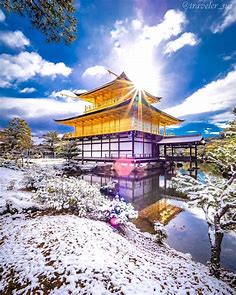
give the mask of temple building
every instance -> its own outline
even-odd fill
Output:
[[[129,159],[134,163],[145,163],[157,161],[160,157],[160,148],[163,144],[162,141],[166,138],[167,132],[167,127],[173,125],[181,123],[183,120],[174,117],[160,110],[152,105],[158,103],[161,98],[152,95],[146,91],[137,88],[133,82],[123,73],[112,81],[102,86],[87,92],[80,94],[76,94],[79,99],[88,102],[90,105],[86,107],[84,113],[80,115],[64,119],[54,120],[61,124],[74,127],[74,132],[66,135],[68,139],[77,139],[79,143],[82,153],[81,157],[83,161],[109,162],[111,163],[118,159]],[[192,142],[195,144],[201,138],[193,138]],[[168,145],[171,145],[171,141],[168,141]]]

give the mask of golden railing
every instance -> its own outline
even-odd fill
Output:
[[[111,106],[124,101],[127,99],[125,98],[121,97],[123,98],[116,98],[105,101],[103,103],[95,104],[97,105],[92,104],[94,105],[85,106],[85,113],[86,113],[96,110],[102,109],[106,107]]]
[[[72,138],[88,136],[94,136],[104,134],[115,133],[122,132],[126,132],[132,130],[136,130],[150,133],[155,134],[159,134],[159,132],[158,128],[150,128],[146,127],[140,128],[133,128],[128,124],[126,125],[120,125],[120,127],[112,127],[94,128],[90,127],[89,129],[82,130],[82,127],[80,130],[73,133],[69,133],[65,135],[67,139],[68,138]]]

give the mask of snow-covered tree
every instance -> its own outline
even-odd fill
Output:
[[[72,160],[72,159],[77,157],[81,152],[80,148],[79,150],[78,142],[75,140],[69,140],[71,141],[66,141],[62,146],[60,154],[68,161]]]
[[[54,131],[50,131],[43,135],[43,137],[42,152],[47,154],[51,154],[54,156],[59,152],[60,148],[60,144],[61,140],[58,133]]]
[[[209,263],[210,274],[220,278],[220,256],[223,237],[226,230],[236,230],[236,172],[232,170],[232,176],[228,179],[221,179],[211,176],[207,176],[202,180],[197,180],[187,175],[178,175],[178,177],[172,179],[173,186],[176,190],[187,194],[190,201],[190,205],[201,207],[203,209],[208,226],[208,232],[211,248],[211,257]]]
[[[10,121],[9,121],[8,125],[4,130],[4,148],[6,153],[10,154],[14,158],[16,162],[21,158],[22,158],[22,166],[23,164],[23,158],[27,153],[31,147],[32,145],[31,135],[31,131],[26,121],[22,119],[18,118],[14,118]]]
[[[232,175],[232,168],[235,172],[236,168],[236,119],[228,123],[228,127],[223,130],[222,136],[223,138],[212,141],[211,143],[207,145],[206,153],[207,159],[207,161],[215,165],[217,171],[221,173],[222,173],[223,176],[228,176]],[[236,115],[236,109],[233,110],[234,115]]]

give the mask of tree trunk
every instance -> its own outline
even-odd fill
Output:
[[[220,227],[220,220],[218,216],[215,216],[214,221],[214,225],[209,225],[209,228],[208,233],[211,246],[211,257],[209,263],[209,267],[210,275],[217,277],[215,278],[220,278],[220,262],[221,246],[224,234]]]

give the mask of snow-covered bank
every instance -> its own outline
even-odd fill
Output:
[[[48,212],[41,212],[37,214],[7,214],[0,216],[0,294],[120,294],[215,294],[234,294],[233,290],[226,284],[208,275],[208,269],[203,265],[192,261],[184,255],[166,247],[161,247],[154,243],[150,235],[141,234],[134,227],[130,227],[126,237],[122,236],[106,223],[76,216],[69,214],[50,216]],[[10,198],[20,202],[30,203],[37,193],[22,191],[23,185],[22,180],[24,174],[20,171],[16,171],[5,168],[0,168],[1,183],[0,196],[0,202],[4,203]],[[102,198],[99,194],[99,189],[91,186],[83,181],[77,185],[69,186],[70,182],[75,180],[65,178],[63,193],[67,196],[84,200],[82,205],[85,205],[86,213],[89,205],[90,213],[95,211],[90,200]],[[36,182],[39,193],[42,188],[44,200],[52,197],[53,203],[57,192],[61,192],[59,175],[50,174],[45,178],[38,177]],[[110,200],[101,199],[101,204],[96,203],[96,207],[110,205]],[[81,201],[77,200],[77,205],[81,207]],[[27,174],[31,178],[30,169]]]
[[[24,294],[28,293],[34,294],[58,294],[95,294],[168,294],[204,294],[233,294],[233,290],[222,282],[207,275],[208,271],[205,266],[195,263],[171,250],[161,247],[146,239],[139,234],[135,237],[131,236],[129,240],[121,236],[105,223],[90,220],[70,215],[48,216],[41,216],[34,218],[27,218],[23,215],[17,216],[2,216],[0,220],[2,226],[0,232],[0,263],[2,270],[2,275],[0,291],[4,294]]]

